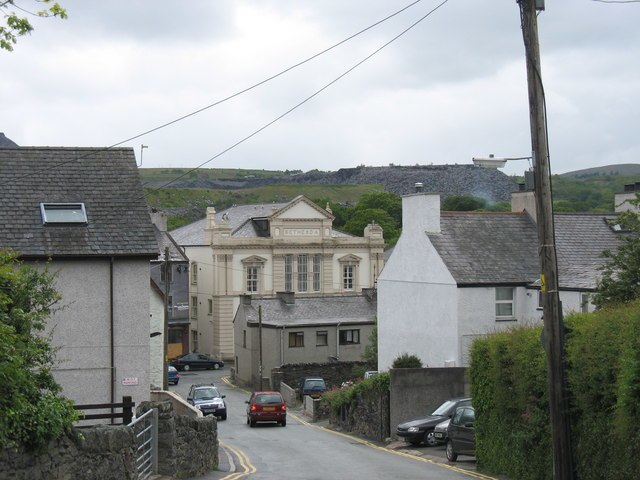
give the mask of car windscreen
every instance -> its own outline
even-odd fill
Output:
[[[199,389],[195,390],[194,395],[194,399],[199,400],[206,400],[220,397],[220,395],[216,388],[207,388],[205,389]]]
[[[435,410],[433,411],[431,415],[436,416],[445,416],[449,415],[451,411],[455,404],[455,402],[450,400],[447,400],[442,404]]]
[[[325,384],[324,380],[306,380],[304,386],[304,388],[325,388]]]
[[[255,403],[258,404],[281,403],[283,403],[282,397],[280,395],[274,394],[262,394],[256,396]]]

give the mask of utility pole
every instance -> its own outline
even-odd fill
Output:
[[[537,24],[537,6],[544,10],[543,2],[539,0],[518,0],[521,15],[523,38],[525,45],[533,160],[541,274],[541,288],[543,304],[543,343],[547,356],[550,420],[552,436],[553,462],[553,478],[557,480],[574,480],[573,460],[572,455],[564,357],[564,331],[561,306],[559,299],[557,261],[553,216],[545,104],[540,65],[540,57]]]
[[[263,383],[262,379],[263,373],[262,342],[262,307],[260,304],[258,307],[259,331],[259,385],[259,389],[262,390],[263,388]]]
[[[164,310],[163,333],[163,390],[168,390],[168,325],[169,313],[168,302],[170,289],[171,267],[169,248],[165,246],[164,257],[164,261],[162,267],[164,270],[165,288],[164,295]]]

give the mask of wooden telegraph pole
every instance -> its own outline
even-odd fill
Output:
[[[162,268],[164,268],[165,289],[164,294],[164,310],[163,333],[163,390],[168,390],[168,329],[169,313],[168,302],[170,289],[171,267],[169,248],[165,246],[164,256],[165,256]]]
[[[558,290],[558,278],[552,203],[545,104],[540,65],[540,57],[537,26],[537,7],[544,9],[540,0],[518,0],[521,14],[523,36],[526,53],[526,59],[533,160],[541,274],[541,288],[543,304],[543,343],[547,356],[550,420],[553,454],[553,478],[557,480],[570,480],[574,478],[564,360],[564,345],[562,313]]]

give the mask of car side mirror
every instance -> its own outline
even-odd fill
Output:
[[[250,402],[248,400],[243,403],[249,404]]]
[[[221,398],[226,398],[226,395],[221,395]]]

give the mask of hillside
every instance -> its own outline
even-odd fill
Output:
[[[443,197],[451,195],[469,195],[484,198],[490,202],[509,201],[511,192],[517,190],[517,184],[514,179],[495,169],[480,168],[473,165],[445,165],[417,166],[362,167],[343,169],[333,172],[325,172],[314,170],[307,172],[282,172],[278,175],[271,171],[267,171],[247,173],[239,170],[236,175],[215,175],[215,170],[206,170],[190,174],[171,183],[170,188],[190,188],[230,190],[255,188],[270,185],[381,185],[385,191],[401,195],[415,192],[415,183],[422,183],[426,192],[440,192]],[[141,169],[141,173],[146,186],[160,187],[166,182],[158,181],[158,170],[148,171]],[[179,169],[172,169],[175,179],[179,176]]]

